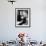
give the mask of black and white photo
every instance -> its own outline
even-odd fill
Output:
[[[15,11],[15,20],[16,18],[15,22],[15,26],[18,27],[30,27],[30,15],[31,17],[30,12],[30,8],[16,8]]]

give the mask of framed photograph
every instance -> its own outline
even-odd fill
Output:
[[[15,8],[15,27],[30,27],[31,25],[31,9],[29,8]]]

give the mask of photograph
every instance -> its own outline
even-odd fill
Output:
[[[16,8],[15,11],[15,26],[18,27],[30,27],[30,23],[31,19],[30,16],[31,18],[30,12],[30,8]]]

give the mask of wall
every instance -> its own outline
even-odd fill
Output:
[[[46,36],[46,30],[45,32],[46,28],[45,29],[46,25],[46,20],[45,22],[46,18],[46,14],[45,11],[46,13],[45,6],[45,0],[44,1],[42,0],[17,0],[17,2],[12,5],[11,3],[6,0],[0,0],[0,41],[5,40],[5,41],[8,40],[15,40],[17,36],[18,33],[21,32],[30,33],[31,37],[31,39],[39,41],[42,40],[44,40],[42,41],[46,40],[45,34]],[[15,25],[15,8],[31,8],[31,27],[29,28],[16,28]]]

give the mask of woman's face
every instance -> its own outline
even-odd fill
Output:
[[[26,12],[24,11],[20,11],[21,18],[23,19],[23,18],[28,16]]]
[[[24,18],[25,17],[27,17],[28,16],[26,12],[27,11],[23,11]]]

